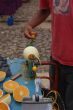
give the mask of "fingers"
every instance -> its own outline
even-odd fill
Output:
[[[33,32],[33,30],[31,26],[27,26],[23,29],[21,30],[23,31],[21,31],[24,35],[26,38],[31,39],[35,39],[36,35],[36,32]]]
[[[31,39],[31,34],[30,34],[32,31],[32,27],[31,26],[27,26],[23,29],[23,33],[26,38]]]
[[[31,39],[31,36],[29,32],[27,30],[24,34],[25,37],[29,39]]]

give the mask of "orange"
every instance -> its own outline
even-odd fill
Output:
[[[9,106],[5,103],[1,102],[0,103],[0,110],[10,110]]]
[[[10,80],[6,81],[4,84],[3,82],[3,87],[5,91],[9,93],[13,93],[13,90],[17,88],[18,86],[19,88],[19,86],[18,82],[16,82],[12,80]]]
[[[7,74],[3,71],[0,71],[0,81],[3,81],[5,79],[6,75]]]
[[[0,99],[3,95],[3,92],[0,88]]]
[[[8,94],[4,95],[4,96],[0,98],[0,102],[3,102],[8,104],[8,106],[11,102],[11,98],[10,94]]]
[[[28,97],[29,95],[29,91],[27,87],[23,86],[20,86],[13,91],[13,95],[14,99],[18,102],[22,102],[24,98],[24,97]]]
[[[33,66],[32,69],[35,73],[36,72],[38,68],[35,66]]]

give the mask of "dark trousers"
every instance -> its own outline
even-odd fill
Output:
[[[54,60],[51,60],[58,65],[57,68],[58,66],[57,70],[58,68],[58,91],[60,94],[64,102],[66,109],[67,110],[73,110],[73,66],[69,66],[63,65],[58,62]],[[50,65],[49,74],[50,72],[50,77],[54,80],[55,78],[55,66],[54,65]],[[55,83],[54,81],[53,83],[53,84],[51,82],[51,88],[53,88],[53,86]]]

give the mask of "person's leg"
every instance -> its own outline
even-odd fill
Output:
[[[56,101],[59,106],[60,110],[64,110],[65,108],[64,104],[65,96],[64,98],[65,94],[65,89],[66,91],[65,86],[66,84],[65,79],[65,75],[63,73],[62,68],[59,63],[53,60],[53,64],[54,62],[57,66],[57,69],[55,65],[50,65],[49,71],[51,79],[54,81],[52,82],[51,83],[51,90],[55,90],[54,87],[55,87],[55,83],[57,83],[58,86],[57,91],[58,92],[60,93],[58,94],[57,95],[57,100]],[[59,80],[55,81],[55,75],[58,74],[58,79]],[[58,73],[56,73],[56,68],[57,70]]]
[[[65,102],[65,98],[66,86],[65,74],[66,74],[65,66],[64,65],[60,65],[59,63],[59,67],[58,80],[58,91],[60,94],[64,102]]]
[[[65,78],[66,82],[66,91],[65,100],[66,110],[73,110],[73,66],[69,67],[71,66],[67,66],[66,68],[65,66],[65,73],[66,71],[65,76],[66,80]]]
[[[60,64],[60,63],[51,58],[51,61],[53,63],[53,65],[50,65],[50,68],[49,68],[49,74],[50,74],[50,76],[53,81],[54,82],[50,81],[50,87],[51,87],[51,90],[54,90],[55,88],[54,88],[56,84],[55,83],[57,83],[58,87],[57,90],[59,93],[63,102],[65,102],[66,81],[65,81],[65,74],[64,74],[65,73],[65,66]],[[58,80],[57,81],[55,79],[56,74],[58,76]],[[54,64],[56,64],[54,65]],[[55,65],[57,65],[55,66]],[[58,69],[56,70],[56,69]],[[56,67],[57,66],[57,67]]]
[[[51,80],[50,81],[50,89],[53,90],[54,89],[54,85],[55,75],[55,66],[54,65],[50,65],[49,68],[49,73],[50,79],[53,79]]]
[[[57,69],[55,65],[58,65],[58,62],[56,61],[51,57],[50,58],[51,65],[49,65],[49,75],[51,80],[50,81],[50,89],[53,90],[54,88],[54,83],[55,85],[54,80],[55,82],[56,69],[58,70],[58,67]]]
[[[73,110],[73,66],[68,66],[60,65],[59,68],[59,93],[60,93],[65,104],[66,110]]]

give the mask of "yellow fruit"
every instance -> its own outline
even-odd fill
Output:
[[[28,88],[27,88],[24,86],[20,86],[13,91],[13,95],[14,99],[18,102],[22,102],[24,98],[24,97],[28,97],[29,96],[29,92]]]
[[[36,72],[38,68],[35,66],[34,67],[33,65],[32,70]]]
[[[4,80],[6,76],[6,73],[4,71],[0,71],[0,82]]]
[[[9,106],[7,106],[9,105],[3,102],[0,102],[0,110],[10,110]]]
[[[9,105],[11,102],[11,98],[10,94],[8,94],[4,95],[4,96],[0,98],[0,102],[3,102]]]
[[[16,82],[12,80],[10,80],[6,81],[4,84],[3,82],[3,87],[5,91],[9,93],[13,93],[13,90],[17,88],[18,86],[19,88],[19,86],[18,82]]]
[[[0,99],[3,95],[3,92],[0,88]]]

